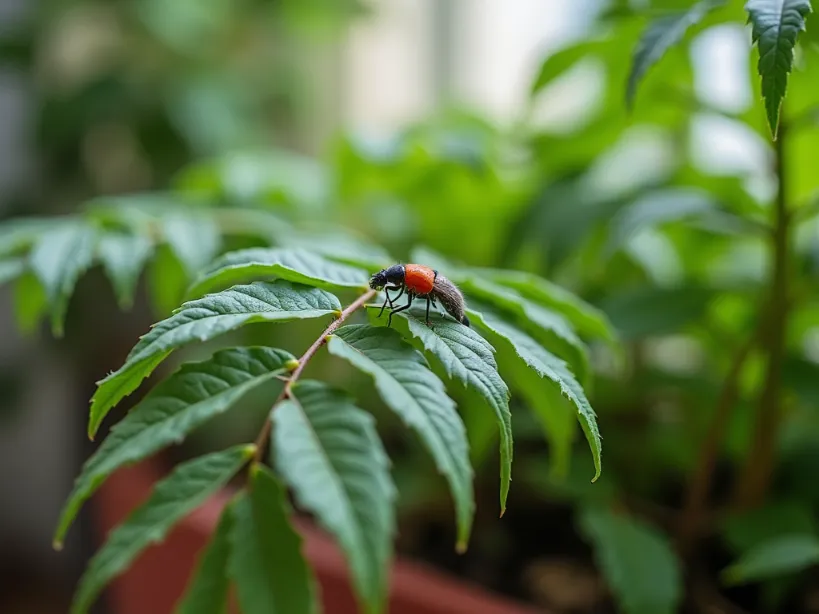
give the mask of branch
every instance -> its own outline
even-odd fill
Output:
[[[757,340],[757,332],[737,351],[720,392],[710,427],[701,448],[697,466],[689,485],[684,506],[678,527],[677,542],[679,552],[684,557],[690,553],[703,522],[703,517],[717,459],[729,425],[731,415],[739,397],[739,381],[742,370]]]
[[[781,395],[786,325],[790,306],[788,294],[789,241],[792,218],[787,206],[785,150],[789,127],[783,121],[775,146],[775,170],[778,180],[778,186],[774,209],[773,264],[769,298],[762,333],[762,344],[767,356],[767,362],[763,387],[759,397],[755,426],[751,448],[736,484],[733,501],[740,509],[754,506],[764,498],[773,474],[775,447],[778,435],[781,415],[780,399]]]
[[[297,382],[310,360],[324,344],[329,336],[353,313],[375,296],[375,290],[368,290],[341,312],[338,318],[333,321],[320,335],[300,358],[297,367],[287,379],[284,388],[274,403],[270,411],[285,399],[291,396],[293,385]],[[272,424],[269,413],[255,442],[254,464],[261,462],[271,432]]]

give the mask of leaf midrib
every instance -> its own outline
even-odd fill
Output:
[[[350,558],[357,558],[358,551],[357,548],[367,540],[362,540],[362,536],[357,523],[357,519],[355,513],[353,513],[349,495],[344,483],[330,459],[318,435],[312,422],[297,397],[292,397],[291,401],[303,417],[310,435],[314,441],[323,460],[330,469],[329,473],[339,491],[345,495],[342,499],[344,506],[344,513],[348,527],[351,523],[355,532],[355,544],[352,545],[356,551]]]

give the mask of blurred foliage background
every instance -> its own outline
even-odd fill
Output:
[[[554,2],[556,12],[576,18],[563,37],[537,54],[511,112],[500,118],[457,94],[460,75],[451,48],[470,27],[470,2],[423,2],[431,34],[410,50],[431,55],[427,109],[388,131],[357,131],[340,90],[356,78],[363,100],[414,77],[402,73],[384,83],[384,71],[345,73],[340,50],[361,24],[402,8],[344,0],[71,2],[34,2],[0,29],[0,63],[25,89],[25,164],[9,158],[18,179],[4,183],[3,213],[14,220],[0,226],[4,310],[16,312],[25,340],[4,323],[0,386],[8,457],[21,458],[10,443],[24,418],[10,410],[28,404],[49,355],[76,384],[41,416],[62,411],[71,425],[33,440],[46,460],[70,467],[48,484],[59,506],[87,449],[49,447],[56,438],[83,438],[86,403],[95,382],[120,361],[138,335],[178,304],[193,273],[220,252],[243,246],[343,244],[370,263],[404,261],[421,244],[457,262],[536,273],[579,294],[607,315],[618,335],[617,343],[594,342],[589,392],[604,441],[604,476],[594,485],[586,443],[564,419],[537,421],[520,395],[512,396],[516,451],[509,512],[497,520],[493,434],[462,394],[478,475],[479,509],[473,544],[465,556],[453,554],[449,500],[428,460],[390,435],[389,415],[373,407],[391,450],[402,500],[400,551],[554,612],[819,612],[819,487],[815,478],[819,460],[819,201],[814,165],[819,147],[819,25],[809,16],[790,79],[779,140],[770,140],[743,2],[728,1],[711,11],[644,76],[630,109],[624,98],[634,49],[648,23],[695,4],[686,0]],[[128,244],[136,274],[146,264],[133,305],[89,262],[69,306],[65,339],[53,338],[44,320],[45,296],[35,276],[13,265],[54,223],[97,223],[113,234],[147,233],[149,244]],[[14,576],[70,586],[92,538],[80,538],[71,570],[41,562],[56,557],[7,530],[1,557]],[[264,395],[199,432],[175,457],[254,436],[266,408]],[[274,330],[253,329],[240,333],[300,353],[315,333],[313,325],[298,324],[283,337]],[[314,366],[339,382],[358,377],[322,356]],[[18,484],[31,484],[26,462],[10,462]],[[25,583],[5,583],[10,612]],[[5,501],[16,489],[14,479],[1,485]],[[363,256],[362,241],[384,247]],[[492,45],[476,27],[476,47]],[[38,493],[17,507],[36,506]]]

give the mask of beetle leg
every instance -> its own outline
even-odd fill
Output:
[[[404,288],[403,286],[388,286],[384,288],[386,299],[379,313],[378,317],[380,318],[384,310],[389,303],[391,310],[394,306],[393,303],[403,294]],[[389,292],[391,290],[395,290],[400,289],[400,293],[393,298],[390,297]]]
[[[396,309],[391,310],[388,320],[388,327],[392,326],[391,325],[391,319],[394,314],[404,311],[410,308],[415,297],[411,292],[407,293],[408,298],[407,303],[403,306]]]

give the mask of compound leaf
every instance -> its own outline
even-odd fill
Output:
[[[88,432],[92,439],[109,410],[120,400],[129,394],[174,350],[192,341],[206,341],[247,324],[257,322],[281,322],[319,317],[340,312],[341,305],[335,296],[323,290],[277,280],[273,282],[260,282],[239,286],[183,304],[173,315],[153,326],[150,332],[143,336],[127,357],[122,367],[99,382],[97,390],[92,398]]]
[[[219,489],[223,487],[254,453],[254,445],[239,445],[226,450],[206,455],[178,465],[169,476],[157,483],[150,498],[131,513],[124,523],[111,532],[107,541],[91,560],[80,582],[71,610],[72,614],[85,614],[104,587],[127,568],[143,550],[153,543],[161,542],[176,523],[204,502]]]
[[[294,530],[290,521],[291,511],[286,498],[284,489],[276,478],[264,466],[256,465],[252,468],[249,492],[242,493],[235,502],[233,510],[234,518],[228,572],[236,587],[242,614],[314,614],[318,613],[317,592],[315,581],[301,551],[302,539]]]
[[[60,547],[62,540],[82,505],[114,471],[147,457],[168,445],[182,441],[186,435],[216,415],[225,411],[250,390],[275,377],[286,373],[297,364],[295,358],[285,351],[266,347],[228,349],[216,352],[209,360],[185,364],[169,378],[154,389],[115,426],[102,444],[85,463],[62,513],[54,539],[56,547]]]
[[[389,470],[390,463],[375,429],[373,417],[355,406],[348,394],[314,381],[302,381],[292,388],[292,397],[274,408],[270,416],[275,423],[273,449],[276,468],[294,491],[298,502],[317,517],[323,526],[336,536],[349,562],[356,590],[368,613],[383,612],[386,598],[395,521],[394,502],[396,492]]]
[[[397,332],[389,328],[364,325],[350,325],[338,329],[329,339],[328,348],[331,353],[348,361],[359,370],[372,376],[379,394],[387,405],[402,418],[409,427],[415,430],[434,459],[439,470],[448,480],[455,502],[458,531],[457,549],[462,551],[466,548],[471,530],[475,507],[468,442],[465,427],[442,383],[429,368],[423,355],[403,340]]]

